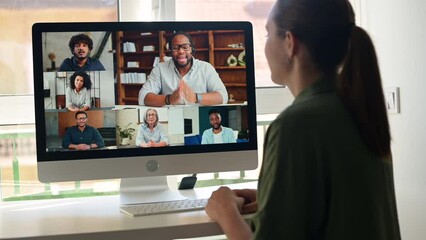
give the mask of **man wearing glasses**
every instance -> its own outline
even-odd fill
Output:
[[[156,107],[160,107],[166,105],[191,104],[211,105],[227,103],[228,99],[228,94],[226,89],[218,74],[210,63],[196,59],[191,55],[196,51],[191,37],[187,34],[183,32],[177,32],[171,39],[169,43],[173,60],[160,63],[154,68],[148,77],[147,82],[144,84],[139,93],[139,104]]]
[[[86,150],[91,149],[103,147],[105,146],[104,141],[101,136],[97,129],[88,125],[87,124],[88,118],[86,112],[82,111],[78,111],[75,115],[77,125],[68,128],[63,138],[62,143],[62,147],[66,149]]]

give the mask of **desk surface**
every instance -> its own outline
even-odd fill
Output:
[[[219,226],[209,218],[203,210],[138,217],[131,217],[120,212],[119,196],[111,196],[65,199],[6,202],[0,204],[0,239],[59,239],[63,240],[74,239],[165,239],[188,238],[223,234]],[[180,191],[181,194],[188,197],[205,198],[209,197],[212,191],[219,187],[209,187]],[[231,188],[257,188],[257,181],[248,183],[230,185]]]

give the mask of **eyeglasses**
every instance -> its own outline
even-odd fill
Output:
[[[191,44],[187,43],[183,43],[185,44],[176,44],[172,45],[171,49],[173,49],[171,50],[175,52],[179,51],[180,47],[181,48],[185,51],[189,51],[191,48]]]
[[[81,118],[77,118],[77,121],[84,121],[88,118],[87,117],[83,117]]]

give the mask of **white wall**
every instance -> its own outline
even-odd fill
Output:
[[[276,87],[272,88],[256,88],[256,106],[257,114],[274,114],[279,113],[283,110],[293,102],[294,98],[288,88],[280,87]]]
[[[361,4],[362,17],[361,22],[373,39],[378,54],[384,87],[400,87],[400,114],[390,114],[389,117],[393,140],[392,143],[395,183],[400,224],[403,239],[409,240],[426,239],[426,233],[426,111],[426,27],[426,1],[420,0],[401,1],[393,0],[360,0]]]

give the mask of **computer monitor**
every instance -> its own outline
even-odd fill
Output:
[[[171,175],[256,169],[257,165],[256,104],[255,99],[253,39],[252,25],[248,22],[234,22],[125,22],[81,23],[35,23],[32,28],[36,127],[36,137],[38,176],[41,182],[52,182],[122,178],[121,195],[124,203],[164,200],[167,186],[164,176]],[[192,92],[181,93],[179,102],[172,102],[171,95],[164,97],[164,106],[150,106],[144,102],[142,88],[150,85],[149,93],[157,83],[158,90],[157,95],[167,94],[166,85],[176,78],[192,88]],[[172,55],[187,56],[187,61],[193,64],[192,69],[184,76],[180,76]],[[203,94],[211,92],[221,94],[222,103],[203,103]],[[171,38],[178,32],[185,35],[189,41],[189,46],[182,45],[172,46]],[[161,147],[149,145],[152,140],[162,142]],[[157,125],[147,121],[152,114],[156,119]],[[223,129],[218,135],[213,129]],[[218,125],[217,117],[222,121]],[[151,189],[149,193],[143,191]]]

